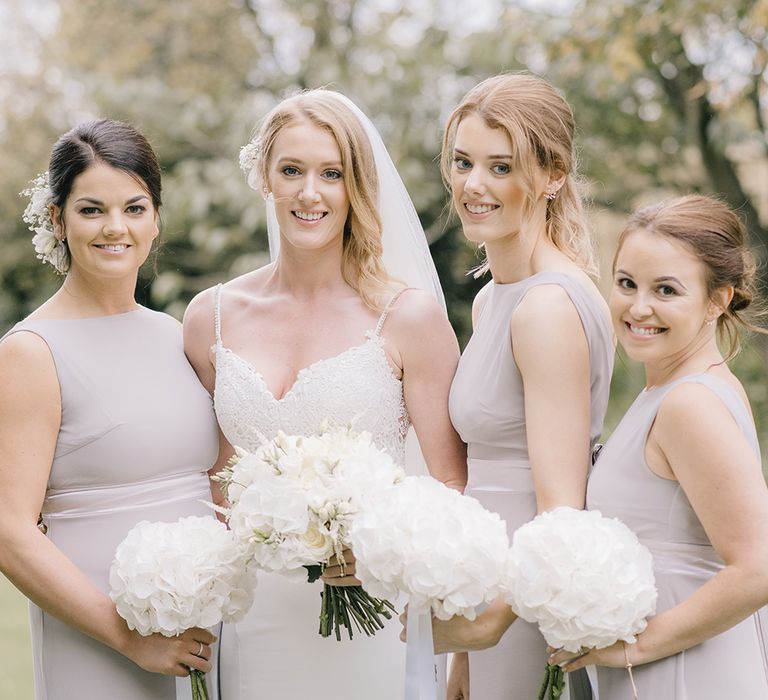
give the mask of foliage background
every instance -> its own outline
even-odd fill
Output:
[[[427,232],[446,293],[451,319],[463,345],[470,334],[469,304],[480,283],[465,275],[477,258],[448,214],[436,160],[442,122],[465,91],[482,78],[501,71],[526,69],[542,75],[562,89],[577,114],[581,166],[603,264],[603,290],[616,237],[629,210],[640,204],[679,192],[717,193],[740,210],[749,226],[751,242],[761,262],[768,258],[768,33],[768,0],[471,0],[183,0],[0,0],[0,153],[0,332],[28,313],[55,290],[61,280],[36,260],[21,216],[25,203],[17,194],[46,165],[50,147],[58,135],[83,120],[104,116],[128,120],[145,132],[159,153],[164,172],[163,252],[142,274],[138,292],[141,302],[179,317],[197,291],[260,265],[267,259],[264,213],[260,197],[246,186],[236,164],[239,147],[248,140],[256,121],[286,92],[326,84],[349,95],[376,121],[412,195]],[[747,386],[764,446],[768,444],[768,343],[753,339],[733,366]],[[606,427],[607,434],[644,382],[640,370],[619,357]],[[10,663],[4,654],[0,696],[30,698],[26,661]],[[4,614],[19,601],[0,579],[1,619],[18,620]]]

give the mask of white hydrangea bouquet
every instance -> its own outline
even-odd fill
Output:
[[[176,636],[193,627],[208,628],[223,622],[235,622],[241,619],[252,605],[256,577],[246,568],[242,551],[226,526],[212,516],[189,516],[172,523],[142,521],[132,528],[117,548],[109,574],[110,594],[118,613],[132,629],[145,637],[156,632],[168,637]],[[204,672],[193,669],[190,673],[193,700],[207,700],[208,695]]]
[[[383,490],[404,478],[404,472],[386,452],[377,448],[367,432],[355,433],[348,427],[325,430],[314,436],[290,436],[281,432],[251,453],[238,449],[229,466],[216,476],[230,505],[225,512],[231,529],[255,566],[261,569],[315,582],[334,555],[343,562],[342,550],[349,546],[348,531],[351,524]],[[340,641],[342,626],[353,637],[353,626],[370,636],[384,626],[384,620],[391,618],[394,608],[389,601],[371,597],[359,586],[332,586],[325,583],[322,595],[319,631],[324,638],[333,633]]]
[[[413,476],[385,491],[354,521],[350,530],[350,541],[356,557],[356,575],[371,595],[390,598],[402,594],[408,598],[409,612],[406,632],[408,647],[406,653],[406,700],[438,697],[435,668],[430,615],[444,620],[456,615],[462,615],[473,621],[478,606],[494,599],[502,593],[506,575],[509,547],[506,524],[497,514],[487,510],[475,499],[464,495],[427,476]]]
[[[657,595],[651,554],[628,527],[617,519],[603,517],[599,511],[584,511],[564,506],[541,514],[515,532],[510,556],[506,599],[518,616],[531,623],[536,623],[550,646],[572,652],[593,648],[605,648],[621,640],[631,645],[646,626],[646,618],[655,613]],[[562,669],[548,664],[539,698],[546,700],[559,698],[563,691],[564,681]]]

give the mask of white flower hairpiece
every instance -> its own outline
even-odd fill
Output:
[[[245,173],[247,184],[254,189],[258,189],[257,178],[257,173],[254,168],[256,159],[261,149],[261,145],[257,141],[253,140],[241,148],[239,156],[239,163],[241,170]]]
[[[64,275],[69,269],[69,254],[65,243],[57,238],[54,233],[54,229],[49,207],[52,201],[52,194],[49,183],[49,174],[47,170],[35,178],[27,189],[23,190],[19,195],[31,198],[23,214],[23,220],[35,234],[32,240],[38,258],[52,265],[57,272]]]

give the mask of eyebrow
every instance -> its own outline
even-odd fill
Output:
[[[654,280],[655,283],[672,281],[680,286],[685,289],[687,289],[686,285],[682,283],[679,279],[673,276],[661,276]],[[625,270],[621,269],[617,269],[614,274],[622,274],[629,277],[632,277],[631,273]]]
[[[282,157],[277,162],[278,165],[285,163],[295,163],[300,165],[304,165],[304,161],[298,158],[294,158]],[[342,164],[340,160],[335,160],[331,161],[327,161],[320,163],[321,167],[335,166],[340,168]]]
[[[104,203],[100,200],[90,197],[82,197],[75,200],[75,203],[81,202],[85,202],[103,206]],[[146,194],[141,194],[133,197],[125,202],[129,205],[135,203],[143,199],[150,199]]]
[[[501,159],[512,160],[514,159],[512,155],[504,154],[494,154],[487,156],[487,159],[492,160],[497,160]],[[457,148],[454,148],[454,153],[460,155],[465,156],[469,156],[469,154]]]

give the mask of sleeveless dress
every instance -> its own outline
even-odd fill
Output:
[[[724,403],[759,457],[759,449],[754,423],[740,396],[727,382],[706,373],[686,377],[641,393],[629,409],[601,452],[588,483],[588,507],[599,511],[605,516],[619,518],[631,528],[652,553],[658,593],[657,614],[670,609],[690,596],[723,567],[723,562],[714,550],[699,519],[678,482],[660,477],[651,471],[645,460],[645,447],[648,435],[662,401],[672,388],[684,382],[702,383]],[[632,668],[641,700],[723,700],[729,698],[768,698],[768,617],[765,608],[730,629],[700,644],[669,657]],[[599,700],[622,700],[633,697],[627,670],[598,667]]]
[[[328,698],[338,700],[392,700],[402,696],[404,684],[405,646],[399,639],[400,626],[394,618],[372,637],[356,632],[353,640],[319,637],[318,628],[322,583],[294,582],[278,574],[259,572],[254,605],[242,622],[224,626],[221,639],[220,678],[221,700]],[[381,329],[395,298],[391,300],[374,329],[367,332],[365,341],[331,358],[316,362],[300,371],[295,382],[282,399],[275,399],[257,368],[222,345],[219,286],[215,298],[215,408],[221,430],[231,444],[251,451],[259,446],[259,434],[272,439],[280,428],[287,434],[316,434],[325,421],[332,427],[352,423],[356,429],[371,432],[375,443],[402,465],[405,439],[410,423],[404,401],[401,382],[394,376],[385,352]]]
[[[492,283],[472,336],[461,357],[450,393],[449,408],[454,426],[468,447],[468,484],[465,492],[506,520],[510,541],[515,530],[536,516],[537,508],[527,445],[523,382],[513,355],[514,338],[510,339],[510,324],[513,313],[528,291],[538,285],[556,285],[564,289],[579,314],[586,336],[589,352],[591,397],[590,420],[590,439],[594,446],[600,433],[606,409],[614,356],[613,333],[608,315],[588,290],[574,277],[555,271],[543,271],[516,283],[506,284]],[[517,619],[494,648],[469,654],[472,700],[531,700],[537,697],[547,660],[546,644],[536,625]],[[571,674],[572,685],[584,686],[583,694],[590,697],[585,674]],[[558,429],[553,425],[553,438]]]
[[[47,343],[55,363],[61,394],[61,424],[41,515],[51,541],[105,594],[109,592],[108,573],[116,547],[134,525],[143,520],[172,521],[186,515],[209,515],[211,510],[198,501],[211,499],[207,470],[216,459],[218,438],[211,400],[184,355],[180,324],[169,316],[142,307],[134,311],[102,317],[73,320],[25,320],[7,333],[33,332]],[[189,679],[146,672],[127,658],[30,604],[36,700],[105,700],[168,700],[191,697]]]

